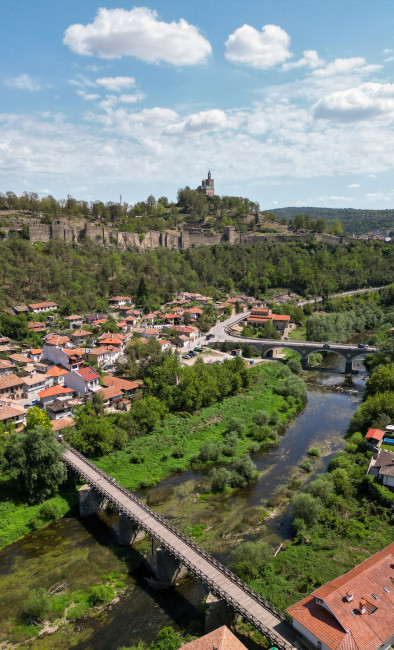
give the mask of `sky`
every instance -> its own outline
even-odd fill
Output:
[[[248,197],[267,210],[290,205],[387,209],[394,207],[394,3],[390,0],[143,0],[138,4],[122,0],[0,0],[0,192],[35,192],[61,199],[69,194],[79,200],[126,201],[131,205],[152,195],[176,200],[178,187],[196,188],[211,169],[217,194]]]

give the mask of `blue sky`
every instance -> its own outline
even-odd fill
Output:
[[[394,3],[390,0],[215,0],[148,0],[137,5],[125,0],[2,0],[0,6],[1,37],[0,42],[0,191],[50,193],[58,199],[70,194],[80,200],[118,201],[120,195],[131,204],[153,194],[175,200],[178,187],[197,187],[210,167],[218,194],[247,196],[266,209],[290,205],[374,208],[393,208],[394,199],[393,165],[394,161]]]

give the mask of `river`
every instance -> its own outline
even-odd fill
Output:
[[[350,379],[340,373],[345,361],[336,355],[328,354],[323,363],[323,369],[309,371],[307,376],[308,400],[304,409],[287,428],[277,445],[267,451],[260,451],[252,456],[260,475],[259,481],[214,505],[197,503],[194,497],[205,473],[189,471],[166,479],[157,487],[145,491],[142,495],[145,499],[159,488],[171,486],[175,496],[157,510],[170,518],[180,529],[213,511],[219,526],[257,508],[280,505],[286,484],[300,474],[300,464],[307,456],[308,448],[317,446],[321,451],[321,458],[315,461],[307,480],[324,470],[333,454],[344,447],[343,435],[351,417],[361,400],[366,375],[364,365],[359,361],[354,364],[359,373]],[[170,625],[179,630],[202,623],[201,602],[207,591],[196,578],[187,579],[174,589],[162,592],[152,591],[144,581],[149,572],[144,562],[131,571],[126,580],[127,590],[117,603],[112,605],[98,617],[87,616],[53,635],[25,646],[35,648],[64,648],[110,650],[142,640],[149,644],[163,626]],[[70,556],[74,549],[83,547],[88,554],[101,552],[115,536],[110,526],[113,517],[106,515],[87,522],[71,515],[41,529],[0,551],[0,589],[2,577],[11,575],[14,567],[23,562],[28,563],[39,556],[44,568],[46,564],[46,554],[56,548],[58,552],[58,561],[62,562],[62,552]],[[275,546],[282,540],[291,537],[291,508],[285,507],[278,515],[265,520],[263,526],[240,535],[240,539],[264,538]],[[213,531],[205,546],[224,561],[228,561],[229,550],[215,536]],[[138,566],[138,550],[130,549],[129,566]],[[230,544],[231,549],[239,542],[235,533]]]

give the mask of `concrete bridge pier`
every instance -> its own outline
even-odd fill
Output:
[[[225,601],[221,599],[211,592],[207,595],[206,603],[207,607],[205,617],[205,633],[207,634],[224,625],[230,627],[236,615],[233,610],[229,607]]]
[[[137,542],[142,541],[145,537],[145,531],[139,528],[137,524],[128,516],[125,514],[121,513],[119,514],[118,533],[118,538],[117,542],[119,545],[126,546],[131,545]]]
[[[306,357],[301,357],[301,365],[303,370],[308,370],[309,368],[309,356],[304,356]]]
[[[350,374],[354,371],[353,370],[352,360],[346,359],[345,368],[345,374]]]
[[[156,551],[156,577],[158,582],[171,584],[187,576],[188,570],[186,566],[185,566],[166,549],[159,546]]]
[[[79,496],[79,513],[81,517],[91,516],[92,515],[97,514],[101,511],[104,510],[107,504],[107,499],[101,494],[93,488],[87,484],[84,484],[79,490],[78,494]]]

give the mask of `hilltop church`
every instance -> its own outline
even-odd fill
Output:
[[[202,183],[197,189],[197,191],[206,195],[207,196],[214,196],[214,180],[211,176],[211,173],[209,169],[207,179],[203,180],[202,179]]]

